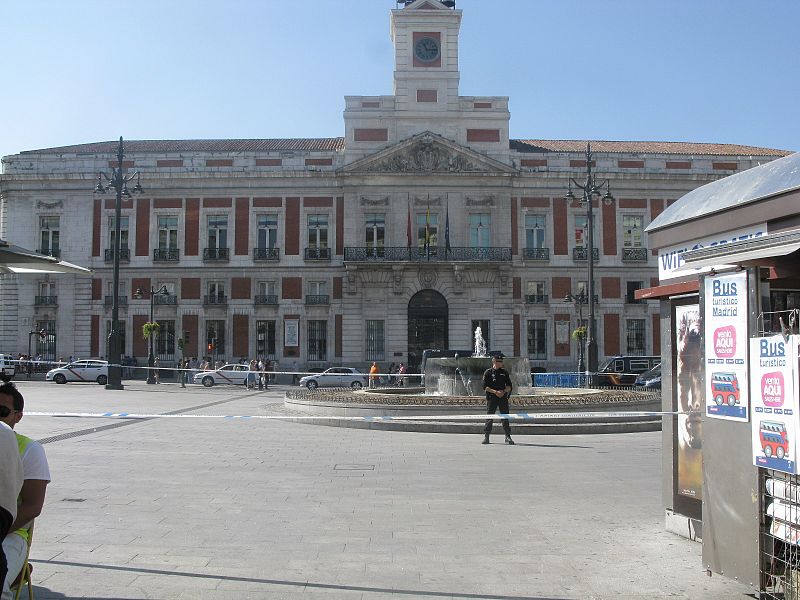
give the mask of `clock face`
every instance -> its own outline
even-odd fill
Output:
[[[423,62],[433,62],[440,56],[440,50],[438,41],[430,37],[422,37],[414,44],[414,54],[417,59]]]

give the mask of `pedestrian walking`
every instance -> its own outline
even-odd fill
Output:
[[[509,372],[503,368],[503,355],[492,356],[492,366],[483,373],[483,388],[486,394],[487,408],[487,414],[494,415],[499,408],[501,414],[509,414],[509,397],[513,388]],[[508,419],[501,419],[505,435],[505,444],[515,445],[511,437],[510,426]],[[494,419],[488,419],[485,423],[483,444],[489,444],[490,435]]]
[[[379,370],[376,362],[373,362],[370,368],[369,373],[369,388],[374,388],[377,386],[378,378],[378,372]]]

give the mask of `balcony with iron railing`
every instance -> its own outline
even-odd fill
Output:
[[[260,261],[276,261],[280,260],[280,248],[276,247],[269,248],[267,247],[263,247],[261,248],[257,247],[253,249],[253,260]]]
[[[313,295],[306,294],[305,299],[305,305],[329,305],[329,295],[326,294],[322,295],[319,294]]]
[[[120,248],[119,258],[120,262],[130,262],[130,248]],[[105,249],[104,255],[105,262],[113,262],[114,258],[114,248]]]
[[[588,261],[588,248],[584,247],[573,247],[573,261]],[[593,259],[595,262],[599,260],[599,248],[593,248],[592,253]]]
[[[34,302],[35,306],[57,306],[57,296],[53,295],[46,295],[44,296],[35,296]]]
[[[229,248],[217,247],[205,247],[203,253],[203,261],[214,262],[229,261]]]
[[[549,260],[550,256],[549,248],[527,248],[527,247],[523,249],[523,258],[527,260],[539,260],[544,261]]]
[[[648,248],[637,248],[627,247],[623,248],[622,261],[625,262],[648,262]]]
[[[278,294],[259,294],[254,296],[254,305],[278,305]]]
[[[104,306],[113,306],[113,301],[114,295],[108,295],[104,297]],[[118,296],[117,298],[118,302],[118,306],[127,306],[127,296]]]
[[[211,294],[206,296],[205,294],[203,304],[209,306],[220,306],[227,305],[228,301],[227,297],[223,294]]]
[[[453,247],[448,249],[441,247],[433,247],[428,249],[417,247],[385,247],[381,248],[367,247],[345,247],[344,262],[382,263],[403,262],[437,262],[441,263],[464,262],[511,262],[512,258],[511,248],[497,247]]]
[[[331,260],[331,248],[312,247],[308,247],[304,249],[304,260],[315,260],[326,261]]]
[[[548,295],[544,294],[525,294],[525,304],[548,304]]]
[[[153,250],[153,262],[179,262],[180,252],[178,248],[158,248]]]
[[[36,250],[41,254],[52,257],[61,259],[61,252],[60,248],[54,247],[48,248],[43,248]]]
[[[158,293],[153,296],[153,304],[156,305],[173,306],[177,306],[177,294],[162,294]]]

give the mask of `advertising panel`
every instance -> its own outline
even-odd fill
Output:
[[[793,474],[797,474],[797,434],[800,429],[798,425],[798,346],[800,336],[776,336],[755,338],[750,340],[750,370],[753,417],[751,427],[754,465]]]
[[[696,249],[713,247],[732,242],[756,238],[766,234],[766,224],[758,224],[747,228],[718,234],[680,245],[662,248],[658,250],[659,279],[660,283],[673,279],[690,276],[691,279],[702,273],[707,273],[711,271],[712,267],[697,268],[691,271],[679,271],[685,263],[681,256],[685,252]],[[718,269],[724,265],[718,265]]]
[[[743,272],[705,277],[705,349],[706,413],[707,417],[745,421],[749,419],[748,374],[748,330],[747,326],[748,304],[747,273]]]
[[[702,498],[702,414],[704,409],[702,379],[703,372],[702,349],[703,324],[698,304],[675,306],[675,336],[674,345],[676,349],[675,380],[673,387],[676,391],[678,412],[676,434],[677,494],[698,500]]]

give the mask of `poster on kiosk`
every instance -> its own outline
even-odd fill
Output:
[[[745,421],[749,420],[748,375],[748,329],[747,272],[705,277],[705,299],[704,319],[705,323],[706,393],[706,417]]]
[[[797,475],[797,435],[800,428],[798,398],[798,347],[800,336],[776,336],[755,338],[750,340],[750,365],[752,408],[752,440],[754,465]]]

